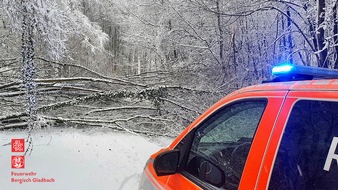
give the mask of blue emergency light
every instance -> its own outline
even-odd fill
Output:
[[[272,72],[273,75],[285,73],[286,74],[290,72],[294,66],[292,65],[279,65],[281,66],[277,66],[273,67]]]
[[[273,80],[277,82],[280,81],[286,81],[305,80],[319,79],[321,78],[325,79],[334,78],[338,78],[338,70],[308,66],[304,66],[289,64],[281,64],[281,65],[274,66],[272,70],[272,74],[277,77]]]

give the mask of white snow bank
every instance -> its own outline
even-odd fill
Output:
[[[137,189],[139,179],[146,161],[150,155],[171,142],[171,139],[162,138],[150,139],[140,136],[129,134],[98,130],[60,129],[36,130],[33,136],[34,149],[31,155],[25,157],[26,161],[24,169],[11,169],[11,155],[20,155],[23,153],[12,153],[10,145],[3,146],[11,141],[12,138],[26,138],[26,132],[0,132],[0,190],[89,190]],[[11,172],[19,172],[24,173],[35,172],[36,176],[13,176]],[[55,182],[33,182],[33,178],[55,179]],[[30,178],[32,182],[24,182],[21,184],[17,182],[11,182],[12,178],[17,179],[26,179]]]

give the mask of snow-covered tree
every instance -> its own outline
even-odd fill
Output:
[[[40,0],[2,0],[0,3],[2,7],[6,12],[13,30],[20,34],[21,34],[21,48],[22,76],[23,84],[25,88],[27,101],[26,112],[29,117],[27,122],[29,133],[29,146],[27,150],[30,148],[31,142],[30,132],[34,127],[37,117],[37,111],[36,84],[33,79],[36,72],[35,57],[37,55],[36,46],[37,43],[41,43],[43,47],[48,47],[43,52],[47,53],[49,58],[56,60],[65,55],[67,51],[67,40],[72,36],[79,35],[83,38],[82,42],[93,51],[103,48],[104,43],[107,39],[107,35],[101,31],[100,27],[89,21],[87,17],[74,7],[75,1],[62,1]]]

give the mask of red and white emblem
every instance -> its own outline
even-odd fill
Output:
[[[23,156],[12,156],[12,168],[17,169],[23,169],[25,166],[25,157]]]
[[[24,143],[24,139],[12,139],[11,143],[12,147],[12,152],[24,152],[24,147],[25,149]]]

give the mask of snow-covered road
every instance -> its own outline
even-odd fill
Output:
[[[0,132],[0,190],[94,190],[137,189],[139,179],[143,168],[146,161],[151,154],[170,143],[171,139],[161,138],[150,139],[137,135],[107,131],[100,129],[85,130],[75,129],[50,129],[35,131],[33,137],[34,149],[31,155],[25,157],[25,169],[11,169],[11,157],[17,155],[22,155],[22,153],[11,152],[11,145],[2,146],[9,143],[14,138],[24,138],[27,136],[25,132]],[[36,182],[46,180],[50,182]]]

